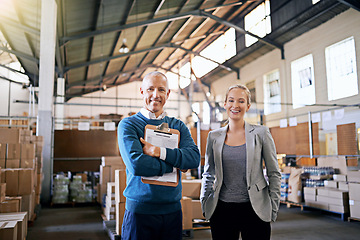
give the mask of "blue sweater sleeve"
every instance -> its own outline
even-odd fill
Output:
[[[127,170],[131,172],[134,176],[160,176],[166,173],[172,172],[172,166],[166,163],[158,158],[152,157],[143,153],[142,146],[139,138],[144,136],[138,136],[137,131],[138,126],[126,119],[124,119],[119,123],[118,130],[118,142],[120,153],[126,166]]]
[[[179,121],[180,127],[179,125],[180,135],[180,141],[179,148],[172,149],[166,148],[166,157],[165,162],[166,162],[175,167],[181,169],[193,169],[198,167],[200,163],[200,153],[198,148],[195,144],[187,127],[183,122]]]

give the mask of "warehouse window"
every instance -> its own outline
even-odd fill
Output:
[[[356,95],[358,94],[358,82],[357,77],[356,58],[354,37],[351,37],[344,40],[334,44],[330,46],[325,49],[326,65],[327,80],[328,88],[328,99],[329,101]]]
[[[279,70],[277,69],[265,75],[264,76],[264,114],[267,115],[273,113],[281,112],[281,102],[280,87]]]
[[[308,105],[315,104],[315,85],[313,61],[312,53],[308,55],[303,57],[292,62],[291,63],[291,69],[292,89],[292,93],[293,107],[294,109]]]
[[[263,37],[271,32],[270,8],[270,2],[271,1],[267,0],[261,4],[245,16],[244,20],[245,26],[245,30],[254,34],[260,37]],[[247,34],[245,36],[245,44],[247,48],[259,40]]]

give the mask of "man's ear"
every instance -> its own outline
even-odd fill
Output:
[[[167,100],[169,98],[170,92],[170,88],[167,93]]]
[[[141,95],[143,95],[143,91],[142,87],[140,87],[140,91]]]

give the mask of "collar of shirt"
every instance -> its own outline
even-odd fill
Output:
[[[144,108],[141,108],[140,113],[144,116],[149,119],[160,120],[164,118],[167,114],[165,111],[157,117],[156,118],[155,113],[151,112],[148,110]]]

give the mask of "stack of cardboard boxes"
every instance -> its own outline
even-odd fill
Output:
[[[1,172],[0,177],[1,181],[0,188],[0,231],[0,235],[13,233],[12,237],[16,239],[24,239],[25,233],[21,221],[27,223],[28,220],[32,220],[34,216],[34,209],[36,204],[40,203],[40,198],[42,175],[42,154],[43,138],[34,136],[30,130],[18,129],[11,129],[5,128],[0,130],[0,162]],[[12,239],[7,235],[3,235],[10,238],[0,238],[1,239]]]
[[[106,199],[105,203],[104,214],[107,220],[114,220],[115,218],[115,182],[108,182],[107,185],[107,192]]]
[[[107,183],[110,182],[115,182],[115,170],[120,169],[125,169],[125,166],[120,156],[103,156],[102,159],[100,167],[100,178],[99,183],[97,187],[98,193],[97,201],[104,207],[105,202],[105,198],[107,191]]]
[[[201,183],[201,179],[188,180],[184,179],[183,181],[182,179],[182,199],[181,201],[183,213],[183,229],[187,230],[193,228],[193,220],[196,219],[205,219],[202,212],[200,198]]]
[[[304,194],[305,204],[308,206],[319,208],[321,209],[338,213],[349,213],[349,193],[347,189],[346,179],[346,175],[342,174],[334,174],[333,177],[334,180],[324,180],[324,187],[304,187]]]
[[[126,199],[123,193],[126,187],[126,172],[125,168],[123,169],[119,169],[115,171],[115,207],[116,215],[115,213],[116,223],[116,233],[121,236],[121,228],[125,211],[125,205]]]
[[[349,192],[349,197],[350,213],[350,217],[358,219],[360,219],[360,171],[350,171],[348,172]]]

